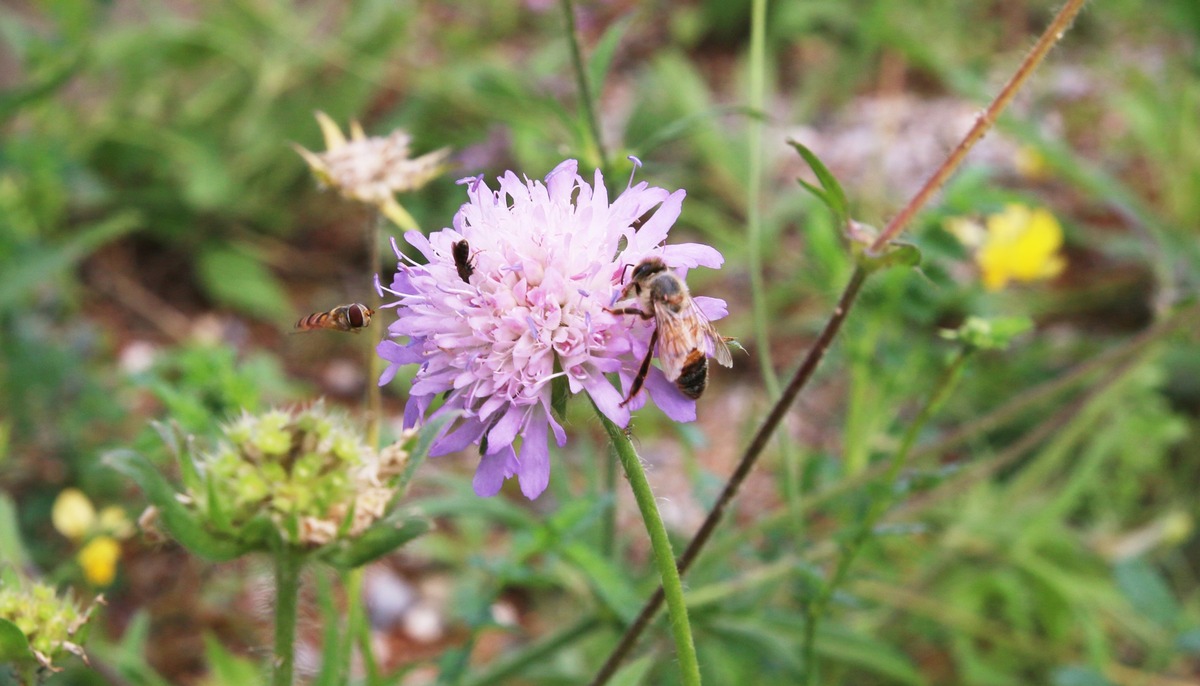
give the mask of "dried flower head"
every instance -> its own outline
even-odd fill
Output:
[[[188,501],[215,524],[232,532],[263,516],[275,524],[284,540],[309,546],[321,546],[341,537],[356,537],[384,515],[397,490],[395,480],[407,464],[408,454],[401,446],[393,446],[379,454],[364,442],[360,433],[343,414],[328,411],[320,402],[306,409],[275,410],[256,416],[246,414],[225,428],[225,440],[218,449],[201,457],[197,466],[203,477],[203,488],[188,489]],[[405,444],[413,437],[410,433],[402,438]]]
[[[610,312],[630,268],[653,254],[682,276],[693,266],[719,267],[724,260],[714,248],[698,244],[662,245],[680,213],[685,192],[649,187],[645,181],[629,187],[611,202],[599,170],[590,184],[577,173],[577,161],[568,159],[550,172],[542,183],[506,172],[495,191],[480,177],[462,180],[469,198],[454,217],[453,227],[426,236],[410,230],[404,237],[427,261],[417,264],[396,249],[400,262],[390,289],[398,317],[378,351],[390,363],[379,383],[389,383],[401,365],[420,364],[405,412],[405,426],[418,425],[439,397],[446,396],[437,412],[459,412],[462,416],[435,442],[429,455],[445,454],[478,443],[482,455],[473,483],[478,495],[494,495],[508,477],[517,476],[523,493],[533,499],[545,489],[549,479],[548,434],[552,431],[561,447],[567,438],[553,411],[558,397],[586,392],[604,414],[620,426],[627,426],[631,410],[643,405],[648,394],[669,417],[684,422],[695,418],[695,405],[654,367],[643,391],[627,406],[621,405],[650,342],[654,322]],[[725,316],[724,301],[696,296],[696,304],[710,320]],[[623,390],[614,387],[607,374],[618,375]]]
[[[367,137],[359,122],[351,122],[351,140],[347,140],[335,122],[321,111],[316,116],[323,133],[327,150],[323,153],[314,153],[298,145],[294,146],[323,185],[335,189],[346,198],[376,206],[397,225],[407,228],[416,226],[411,217],[395,200],[394,194],[418,189],[443,172],[449,149],[443,148],[416,158],[410,158],[411,137],[399,129],[384,137]]]
[[[0,575],[0,618],[15,625],[27,640],[31,659],[44,668],[55,670],[54,664],[68,652],[87,660],[82,648],[84,630],[95,604],[83,609],[69,598],[58,596],[53,587],[43,583],[17,578],[12,574]],[[6,657],[20,660],[10,653]],[[100,597],[94,602],[103,602]]]

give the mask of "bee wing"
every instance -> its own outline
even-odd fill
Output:
[[[732,366],[732,357],[724,338],[720,335],[692,300],[688,299],[682,308],[675,312],[666,302],[655,302],[654,312],[659,333],[658,356],[665,377],[671,381],[677,380],[689,355],[694,350],[699,350],[709,357],[713,357],[724,366]]]

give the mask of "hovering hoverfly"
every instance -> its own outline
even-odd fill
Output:
[[[732,367],[732,357],[726,341],[707,319],[691,297],[685,282],[658,257],[647,257],[634,267],[630,280],[622,290],[618,302],[634,297],[641,307],[627,307],[609,310],[615,314],[635,314],[645,319],[654,318],[655,325],[646,355],[633,382],[628,396],[621,404],[628,404],[643,387],[656,347],[664,375],[669,381],[673,381],[682,393],[692,399],[699,398],[707,386],[708,356],[712,356],[723,366]]]
[[[463,281],[469,283],[470,276],[476,271],[470,261],[471,256],[469,243],[464,239],[452,243],[452,254],[456,268],[458,274]]]
[[[309,332],[324,329],[357,333],[369,326],[374,311],[365,305],[358,303],[352,303],[336,307],[326,312],[313,313],[299,320],[295,325],[296,333]]]

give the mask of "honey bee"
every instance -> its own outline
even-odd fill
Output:
[[[465,282],[469,283],[469,279],[475,270],[470,261],[471,254],[469,245],[467,241],[464,239],[452,243],[452,253],[457,272],[461,279]]]
[[[309,332],[324,329],[357,333],[369,326],[374,311],[365,305],[358,303],[352,303],[336,307],[326,312],[314,313],[300,319],[295,325],[296,333]]]
[[[641,306],[608,310],[615,314],[634,314],[646,319],[654,318],[655,326],[646,355],[633,382],[628,396],[620,405],[628,404],[643,387],[656,347],[664,375],[685,395],[693,399],[699,398],[707,386],[708,357],[712,356],[723,366],[732,367],[732,357],[725,338],[720,335],[692,299],[685,282],[658,257],[648,257],[635,266],[629,281],[622,290],[618,302],[634,297]]]

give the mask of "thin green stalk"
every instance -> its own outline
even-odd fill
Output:
[[[701,682],[699,667],[686,607],[680,575],[666,530],[658,510],[653,492],[644,472],[640,459],[629,437],[593,404],[597,414],[605,428],[612,444],[620,459],[647,528],[666,601],[671,628],[677,651],[681,681],[686,686],[698,686]]]
[[[614,448],[609,451],[606,459],[604,488],[608,501],[601,524],[601,554],[610,559],[615,551],[616,525],[616,487],[618,458]]]
[[[362,593],[364,569],[360,567],[347,571],[342,578],[345,589],[347,608],[347,631],[343,638],[342,663],[339,671],[343,678],[343,684],[348,682],[353,647],[357,642],[368,679],[366,683],[375,683],[379,674],[370,643],[370,626],[367,620],[362,601]]]
[[[575,22],[573,0],[561,0],[566,26],[566,32],[584,116],[593,140],[599,160],[599,165],[607,176],[608,169],[608,156],[602,138],[598,115],[592,96],[591,84],[583,60],[580,42]]]
[[[466,680],[461,686],[482,686],[499,683],[522,672],[531,665],[539,663],[549,656],[556,654],[559,650],[586,636],[602,624],[596,616],[587,617],[556,633],[549,635],[496,663],[486,670]]]
[[[386,328],[380,323],[374,328],[368,327],[365,338],[368,367],[367,390],[367,442],[371,448],[379,450],[380,428],[382,420],[382,388],[377,384],[382,371],[382,359],[377,353],[377,349]],[[369,266],[368,273],[375,274],[380,265],[380,233],[383,217],[378,213],[373,213],[367,229],[367,241]],[[381,306],[381,297],[373,287],[368,297],[370,308],[378,314]]]
[[[762,222],[760,208],[763,171],[763,118],[753,116],[748,122],[748,177],[747,210],[748,251],[753,313],[754,333],[757,342],[756,351],[762,377],[771,398],[779,398],[781,387],[772,362],[769,338],[769,314],[762,262]],[[765,28],[767,8],[767,0],[752,0],[749,70],[750,89],[748,106],[756,112],[761,113],[765,111]]]
[[[845,547],[832,576],[805,610],[806,619],[802,652],[807,685],[819,683],[815,659],[815,640],[817,627],[824,614],[831,597],[844,580],[857,556],[870,537],[877,523],[886,512],[892,501],[890,496],[901,470],[906,463],[920,432],[948,397],[954,387],[971,352],[971,348],[962,348],[943,372],[935,384],[933,393],[905,432],[900,445],[894,454],[884,477],[880,495],[874,499],[851,539]]]
[[[294,651],[300,571],[303,563],[303,552],[284,543],[275,554],[275,574],[276,584],[275,615],[276,623],[272,686],[292,686],[294,667]]]

